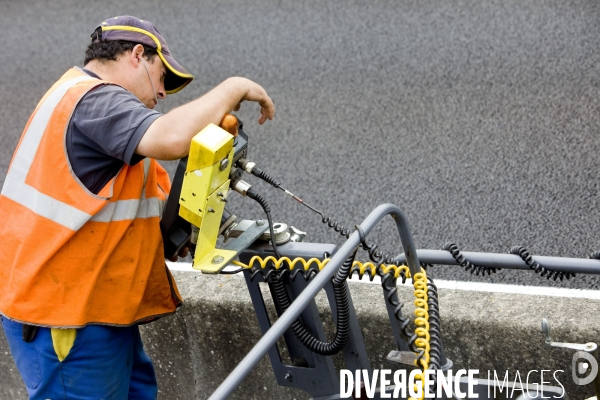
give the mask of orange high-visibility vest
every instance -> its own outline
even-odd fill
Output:
[[[170,183],[166,171],[154,160],[147,159],[134,166],[124,165],[117,175],[96,195],[90,192],[73,173],[68,159],[65,141],[68,124],[78,102],[91,89],[107,83],[91,77],[75,68],[68,71],[43,97],[26,126],[12,160],[0,196],[0,313],[14,320],[35,325],[55,327],[80,327],[87,324],[128,325],[149,320],[174,312],[181,300],[173,279],[165,264],[159,221]]]

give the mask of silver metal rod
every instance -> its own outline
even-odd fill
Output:
[[[346,259],[360,243],[360,234],[356,230],[339,250],[333,256],[330,261],[271,327],[261,339],[236,367],[211,396],[208,400],[217,400],[226,399],[238,386],[268,351],[299,316],[309,303],[333,276]],[[403,213],[397,206],[389,204],[383,204],[373,210],[360,226],[366,236],[375,227],[384,216],[391,214],[397,226],[405,253],[408,258],[407,262],[411,272],[420,270],[416,250],[412,241],[407,221]]]
[[[543,267],[551,271],[556,270],[573,273],[594,274],[600,274],[600,260],[559,257],[537,256],[531,256]],[[464,257],[473,264],[484,267],[514,269],[522,269],[529,270],[529,268],[519,256],[510,254],[489,253],[477,252],[461,252]],[[420,262],[429,264],[448,265],[459,265],[449,252],[444,250],[434,250],[418,249],[417,255]],[[406,256],[402,254],[395,258],[399,264],[406,262]]]

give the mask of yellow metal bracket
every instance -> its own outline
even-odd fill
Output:
[[[255,221],[236,239],[227,243],[222,249],[216,248],[217,239],[222,216],[229,192],[230,181],[229,177],[234,151],[233,145],[234,137],[226,131],[215,125],[210,124],[193,138],[190,149],[187,166],[181,190],[179,215],[199,229],[193,263],[193,268],[198,269],[205,273],[215,274],[231,263],[238,254],[252,244],[268,229],[268,225],[263,220]]]
[[[193,264],[194,268],[201,269],[205,266],[213,267],[211,254],[215,249],[221,219],[229,191],[229,175],[234,152],[233,147],[234,136],[213,124],[210,124],[192,139],[187,166],[181,190],[179,215],[193,225],[199,228],[199,232],[195,255]]]

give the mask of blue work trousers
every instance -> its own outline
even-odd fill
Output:
[[[50,329],[40,327],[33,341],[28,343],[22,340],[22,324],[2,316],[2,324],[13,358],[24,381],[31,399],[66,399],[70,400],[87,399],[123,400],[128,399],[157,399],[157,387],[155,374],[152,362],[144,350],[139,331],[138,326],[124,327],[115,327],[92,325],[77,330],[76,338],[67,356],[60,362],[53,346]]]

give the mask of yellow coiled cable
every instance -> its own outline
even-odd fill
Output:
[[[279,259],[272,256],[269,256],[263,259],[259,256],[253,256],[247,264],[237,261],[233,261],[232,264],[239,266],[245,269],[252,269],[257,263],[263,270],[267,266],[269,262],[272,262],[276,270],[281,269],[286,262],[289,266],[289,270],[292,271],[295,269],[297,264],[301,264],[303,269],[307,271],[314,262],[321,271],[330,260],[329,258],[322,260],[322,261],[316,258],[312,258],[307,260],[300,258],[291,259],[287,257],[283,257]],[[393,273],[394,278],[398,278],[403,271],[408,279],[410,276],[409,268],[405,265],[398,266],[394,265],[389,265],[381,264],[380,269],[383,274]],[[359,275],[362,277],[368,270],[372,277],[377,275],[377,266],[371,262],[363,263],[355,260],[352,267],[358,269]]]
[[[409,397],[409,400],[420,400],[424,399],[424,371],[428,369],[430,358],[429,354],[430,350],[429,317],[428,311],[427,280],[426,273],[423,269],[418,273],[414,275],[413,282],[415,299],[414,304],[416,308],[414,313],[416,317],[414,322],[416,326],[415,333],[418,337],[415,341],[415,346],[423,352],[422,356],[418,360],[421,367],[421,371],[415,375],[415,385],[413,389],[415,393],[421,393],[421,396],[417,398]]]
[[[304,270],[308,270],[311,264],[316,263],[320,271],[328,263],[329,259],[326,259],[322,261],[316,258],[312,258],[308,260],[301,258],[296,258],[293,260],[287,257],[283,257],[279,259],[272,256],[269,256],[263,259],[259,256],[253,256],[249,261],[248,265],[237,261],[233,261],[232,264],[239,266],[245,269],[251,269],[257,262],[263,270],[269,262],[272,262],[276,270],[281,269],[285,262],[289,264],[289,270],[293,271],[295,267],[298,263],[302,264]]]

